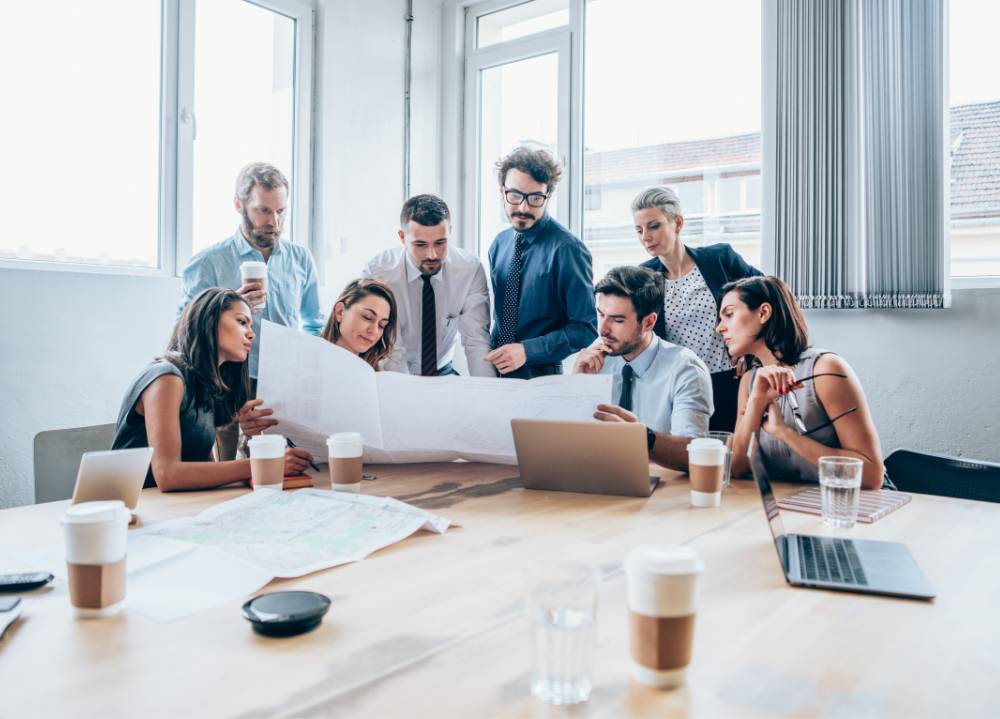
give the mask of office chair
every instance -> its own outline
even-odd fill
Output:
[[[111,449],[116,424],[107,424],[68,429],[44,431],[35,435],[33,452],[35,503],[47,502],[68,499],[72,497],[81,458],[85,452]]]
[[[885,466],[890,478],[900,491],[911,492],[1000,503],[1000,464],[927,453],[904,449],[896,449],[885,458]]]

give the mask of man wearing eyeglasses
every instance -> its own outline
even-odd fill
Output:
[[[546,212],[546,206],[561,176],[561,168],[547,151],[521,146],[496,163],[501,199],[512,226],[497,235],[489,250],[494,303],[491,339],[493,351],[485,356],[502,376],[524,379],[561,373],[561,361],[588,345],[597,337],[597,327],[591,256],[584,244]]]

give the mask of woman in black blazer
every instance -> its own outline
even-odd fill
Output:
[[[653,187],[642,192],[634,199],[631,206],[635,228],[641,244],[653,258],[641,265],[662,274],[665,279],[665,303],[654,328],[656,334],[667,341],[687,347],[696,353],[706,364],[712,377],[714,410],[710,423],[710,430],[734,431],[737,415],[738,378],[722,339],[715,330],[718,323],[723,286],[732,281],[763,273],[747,263],[729,244],[722,243],[701,247],[688,247],[681,242],[680,235],[684,222],[679,199],[674,191],[665,187]]]

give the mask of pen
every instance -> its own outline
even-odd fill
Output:
[[[286,443],[289,448],[296,448],[295,443],[291,439],[286,437]],[[320,472],[319,468],[310,460],[309,464],[315,472]]]

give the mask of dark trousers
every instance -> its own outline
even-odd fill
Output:
[[[238,419],[234,419],[234,421],[217,429],[216,440],[216,453],[218,461],[226,461],[235,459],[239,441],[240,430]],[[256,399],[257,379],[250,379],[250,393],[247,400]]]
[[[714,413],[710,419],[709,430],[714,431],[724,431],[733,432],[736,422],[738,411],[738,399],[739,381],[735,369],[711,374],[714,406]]]
[[[554,364],[552,365],[534,365],[530,366],[526,365],[513,372],[501,376],[505,378],[530,379],[537,377],[556,375],[562,374],[562,364]]]

